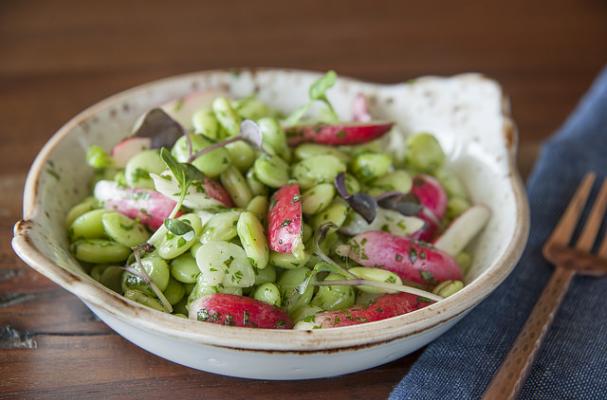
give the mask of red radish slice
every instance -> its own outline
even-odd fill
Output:
[[[263,302],[247,297],[229,294],[218,293],[204,296],[193,302],[190,306],[189,318],[195,320],[223,325],[242,327],[274,329],[290,329],[293,325],[287,313],[279,308]]]
[[[302,249],[303,244],[302,235],[302,210],[300,190],[298,184],[290,184],[282,187],[274,193],[268,215],[268,234],[269,246],[272,251],[283,253],[299,253]]]
[[[208,90],[194,92],[182,97],[173,100],[161,106],[161,108],[188,131],[193,127],[192,120],[192,115],[204,107],[210,107],[214,99],[221,96],[225,97],[229,95],[225,90],[210,89]]]
[[[430,242],[434,236],[438,228],[439,224],[445,213],[448,200],[447,194],[438,181],[433,177],[426,175],[419,175],[414,178],[411,192],[419,201],[424,208],[419,212],[418,217],[427,222],[426,227],[420,231],[416,237],[417,239]]]
[[[368,101],[366,95],[359,93],[355,96],[352,111],[353,121],[362,122],[367,122],[372,120],[371,116],[369,112]]]
[[[383,268],[397,274],[402,280],[421,284],[425,286],[432,286],[447,280],[462,280],[463,276],[461,270],[454,259],[448,254],[426,243],[380,231],[374,231],[360,234],[350,239],[348,245],[341,247],[339,251],[363,266]]]
[[[118,212],[131,218],[138,219],[152,230],[158,229],[169,215],[175,206],[176,202],[155,191],[147,189],[134,189],[121,187],[116,183],[112,181],[100,181],[95,185],[94,194],[96,198],[104,203],[106,209],[113,210]]]
[[[322,124],[312,125],[298,125],[286,129],[289,146],[295,146],[304,142],[310,142],[329,145],[350,145],[366,143],[384,135],[392,128],[393,124],[389,122],[384,122],[372,121],[374,122],[354,123]]]
[[[483,205],[475,205],[470,208],[453,221],[441,236],[435,241],[434,246],[438,249],[452,256],[456,255],[463,250],[472,239],[482,230],[489,220],[491,213],[489,209]]]
[[[113,147],[111,154],[114,160],[114,165],[120,168],[124,168],[130,159],[137,154],[145,150],[150,149],[151,145],[151,138],[131,136],[124,139]]]
[[[226,207],[234,207],[234,203],[226,189],[217,181],[208,177],[205,177],[204,184],[204,189],[207,195],[212,198],[218,201]]]
[[[380,296],[370,305],[366,307],[358,306],[354,306],[344,310],[322,312],[315,315],[312,321],[301,321],[296,324],[294,329],[308,329],[331,328],[349,326],[369,322],[377,321],[405,314],[427,306],[433,303],[433,302],[408,293],[400,293],[396,294],[388,294]]]

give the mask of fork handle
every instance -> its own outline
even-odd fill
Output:
[[[574,274],[572,270],[557,267],[553,273],[512,347],[501,366],[487,388],[483,400],[496,399],[515,399],[521,388],[529,372],[531,366],[559,307],[568,289]]]

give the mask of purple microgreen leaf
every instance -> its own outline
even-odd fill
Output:
[[[319,282],[310,282],[314,285],[319,286],[369,286],[385,290],[387,292],[393,292],[395,291],[412,294],[418,296],[424,297],[434,301],[439,301],[444,298],[431,292],[430,292],[417,288],[405,285],[401,285],[392,283],[367,280],[358,278],[356,279],[323,281]]]
[[[376,216],[377,212],[377,203],[374,197],[364,193],[349,194],[346,184],[346,175],[342,172],[337,175],[334,182],[334,185],[339,195],[349,204],[352,209],[364,218],[367,223],[372,223]]]
[[[263,151],[262,146],[262,136],[261,131],[257,124],[250,120],[246,120],[241,123],[239,134],[223,141],[215,143],[196,152],[189,157],[188,162],[191,162],[204,155],[212,151],[238,141],[244,141],[259,150]]]
[[[423,208],[416,197],[411,194],[406,194],[399,192],[386,192],[376,198],[378,205],[383,208],[396,211],[405,216],[416,216]]]
[[[176,121],[172,118],[163,110],[159,108],[154,108],[146,113],[141,123],[134,132],[134,136],[150,138],[151,140],[151,148],[172,147],[179,138],[185,134],[185,129]]]
[[[373,222],[376,217],[377,213],[377,203],[373,197],[368,194],[364,193],[356,193],[346,200],[351,207],[356,212],[362,217],[370,224]]]
[[[240,132],[239,136],[245,141],[255,148],[261,149],[262,145],[262,135],[261,130],[257,124],[251,120],[244,120],[240,126]]]
[[[334,183],[334,185],[339,195],[345,200],[346,200],[351,196],[349,192],[348,191],[346,183],[346,175],[344,172],[340,172],[336,177]]]

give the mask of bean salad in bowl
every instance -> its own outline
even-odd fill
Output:
[[[382,141],[396,128],[392,122],[373,119],[363,94],[353,98],[353,121],[340,121],[326,94],[337,81],[332,70],[309,86],[309,101],[285,116],[253,96],[239,99],[195,93],[146,112],[134,126],[132,134],[108,151],[94,145],[87,150],[87,162],[96,171],[91,196],[72,208],[65,217],[72,253],[94,279],[128,299],[162,312],[209,323],[245,327],[276,329],[323,329],[372,322],[412,312],[454,294],[464,287],[463,278],[472,260],[465,247],[483,228],[491,216],[487,207],[471,203],[464,185],[445,165],[445,153],[431,133],[421,132],[408,137],[402,152],[388,152]]]

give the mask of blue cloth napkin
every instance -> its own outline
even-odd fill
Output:
[[[587,171],[594,170],[601,179],[607,175],[607,67],[562,128],[543,148],[540,158],[528,183],[531,212],[531,232],[527,247],[519,264],[506,281],[487,299],[451,330],[428,346],[409,372],[391,393],[390,399],[475,399],[481,396],[512,345],[547,281],[553,269],[541,255],[541,247],[562,214],[581,179]],[[575,277],[520,394],[522,399],[607,399],[607,278],[599,279]]]

